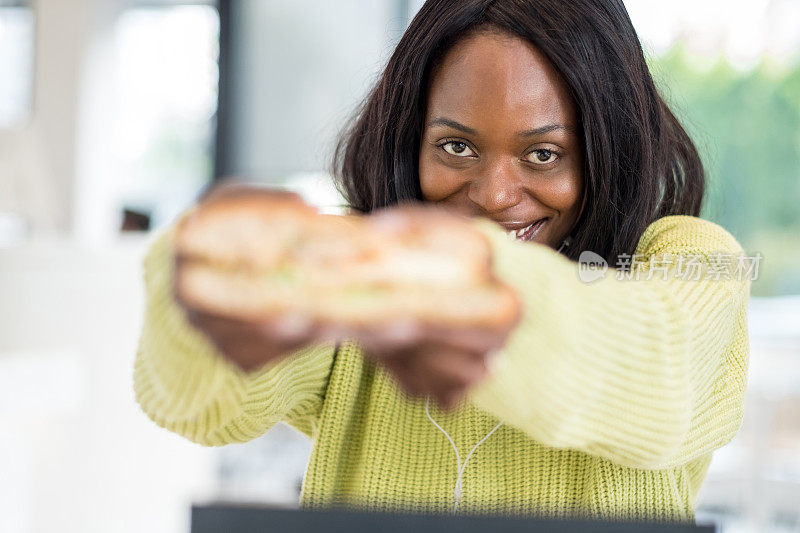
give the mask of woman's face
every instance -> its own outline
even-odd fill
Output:
[[[583,158],[577,114],[567,85],[547,58],[532,45],[516,37],[498,33],[480,32],[461,41],[448,51],[431,77],[424,130],[420,148],[419,169],[421,188],[425,200],[449,207],[466,216],[482,216],[495,220],[524,241],[532,241],[557,247],[573,228],[582,209],[583,191]]]

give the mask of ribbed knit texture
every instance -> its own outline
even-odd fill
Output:
[[[579,281],[577,265],[545,246],[508,240],[502,229],[487,219],[474,219],[474,225],[490,239],[497,275],[520,292],[524,317],[507,342],[490,377],[469,392],[468,401],[452,413],[430,405],[433,417],[453,438],[463,456],[502,419],[507,422],[478,449],[465,470],[459,513],[498,513],[626,519],[693,520],[693,502],[708,468],[712,451],[730,441],[741,425],[748,356],[746,313],[750,279],[684,280],[674,276],[619,280],[611,269],[604,279],[588,284]],[[225,360],[204,336],[189,325],[172,298],[172,227],[158,235],[145,258],[146,314],[134,371],[135,395],[145,413],[159,425],[203,445],[218,446],[257,438],[278,421],[288,422],[315,440],[300,503],[309,509],[332,505],[418,512],[451,512],[457,467],[451,444],[425,416],[424,400],[406,398],[388,373],[365,360],[356,341],[343,342],[335,359],[333,342],[314,345],[248,375]],[[731,235],[713,223],[689,216],[670,216],[652,223],[641,237],[636,254],[684,254],[698,256],[704,266],[715,253],[740,254],[741,248]]]

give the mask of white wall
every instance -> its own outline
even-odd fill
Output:
[[[0,210],[19,213],[29,220],[33,230],[37,232],[65,232],[70,229],[73,209],[72,190],[75,179],[75,155],[81,68],[86,42],[86,31],[91,9],[91,2],[84,0],[37,0],[36,5],[34,108],[32,120],[26,125],[11,131],[0,131]]]
[[[91,241],[110,240],[119,225],[114,198],[114,169],[108,145],[113,102],[114,23],[124,4],[124,0],[38,0],[34,3],[36,23],[33,114],[28,123],[12,130],[0,130],[0,212],[22,215],[34,235],[68,235]]]
[[[75,241],[97,241],[114,226],[96,223],[113,220],[109,186],[114,179],[106,144],[111,34],[120,3],[115,0],[35,0],[36,23],[34,105],[31,121],[12,131],[0,131],[0,211],[21,214],[29,223],[35,238],[21,247],[0,248],[0,530],[4,533],[187,531],[190,501],[212,492],[216,481],[214,453],[157,427],[139,409],[133,398],[132,370],[143,310],[140,263],[146,241],[123,240],[97,247]]]
[[[133,362],[143,314],[143,295],[140,264],[146,241],[125,239],[112,247],[90,247],[65,241],[32,243],[16,249],[0,249],[0,429],[0,530],[4,533],[141,533],[175,533],[188,531],[190,502],[213,495],[216,485],[215,450],[199,446],[154,425],[136,405],[132,385]]]

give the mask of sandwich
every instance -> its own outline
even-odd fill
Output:
[[[252,187],[206,199],[183,215],[176,228],[174,244],[176,265],[175,293],[183,304],[206,313],[252,322],[290,316],[312,322],[320,331],[335,331],[344,336],[411,321],[448,329],[510,329],[519,318],[520,304],[514,291],[493,275],[490,243],[464,219],[423,204],[392,207],[370,215],[334,215],[322,214],[293,193]]]

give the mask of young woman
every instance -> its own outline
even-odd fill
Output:
[[[172,299],[172,230],[158,237],[146,259],[147,313],[135,367],[135,391],[143,410],[158,424],[203,445],[221,445],[255,439],[278,421],[286,421],[316,440],[303,488],[302,505],[313,508],[334,505],[413,511],[447,511],[692,521],[694,501],[714,450],[728,442],[740,428],[748,353],[745,316],[750,280],[711,272],[720,253],[736,258],[742,249],[726,230],[698,218],[705,183],[702,166],[693,144],[657,92],[626,10],[620,0],[429,0],[415,17],[338,151],[336,179],[351,208],[365,213],[414,200],[438,204],[474,218],[468,222],[491,241],[495,272],[519,293],[524,315],[498,353],[489,353],[495,339],[433,333],[420,324],[401,335],[369,340],[369,356],[357,341],[308,344],[277,334],[274,325],[237,323],[181,307]],[[576,261],[584,250],[596,253],[613,268],[591,284],[580,279]],[[697,276],[680,275],[683,260],[697,268]],[[616,272],[633,258],[634,270]]]

